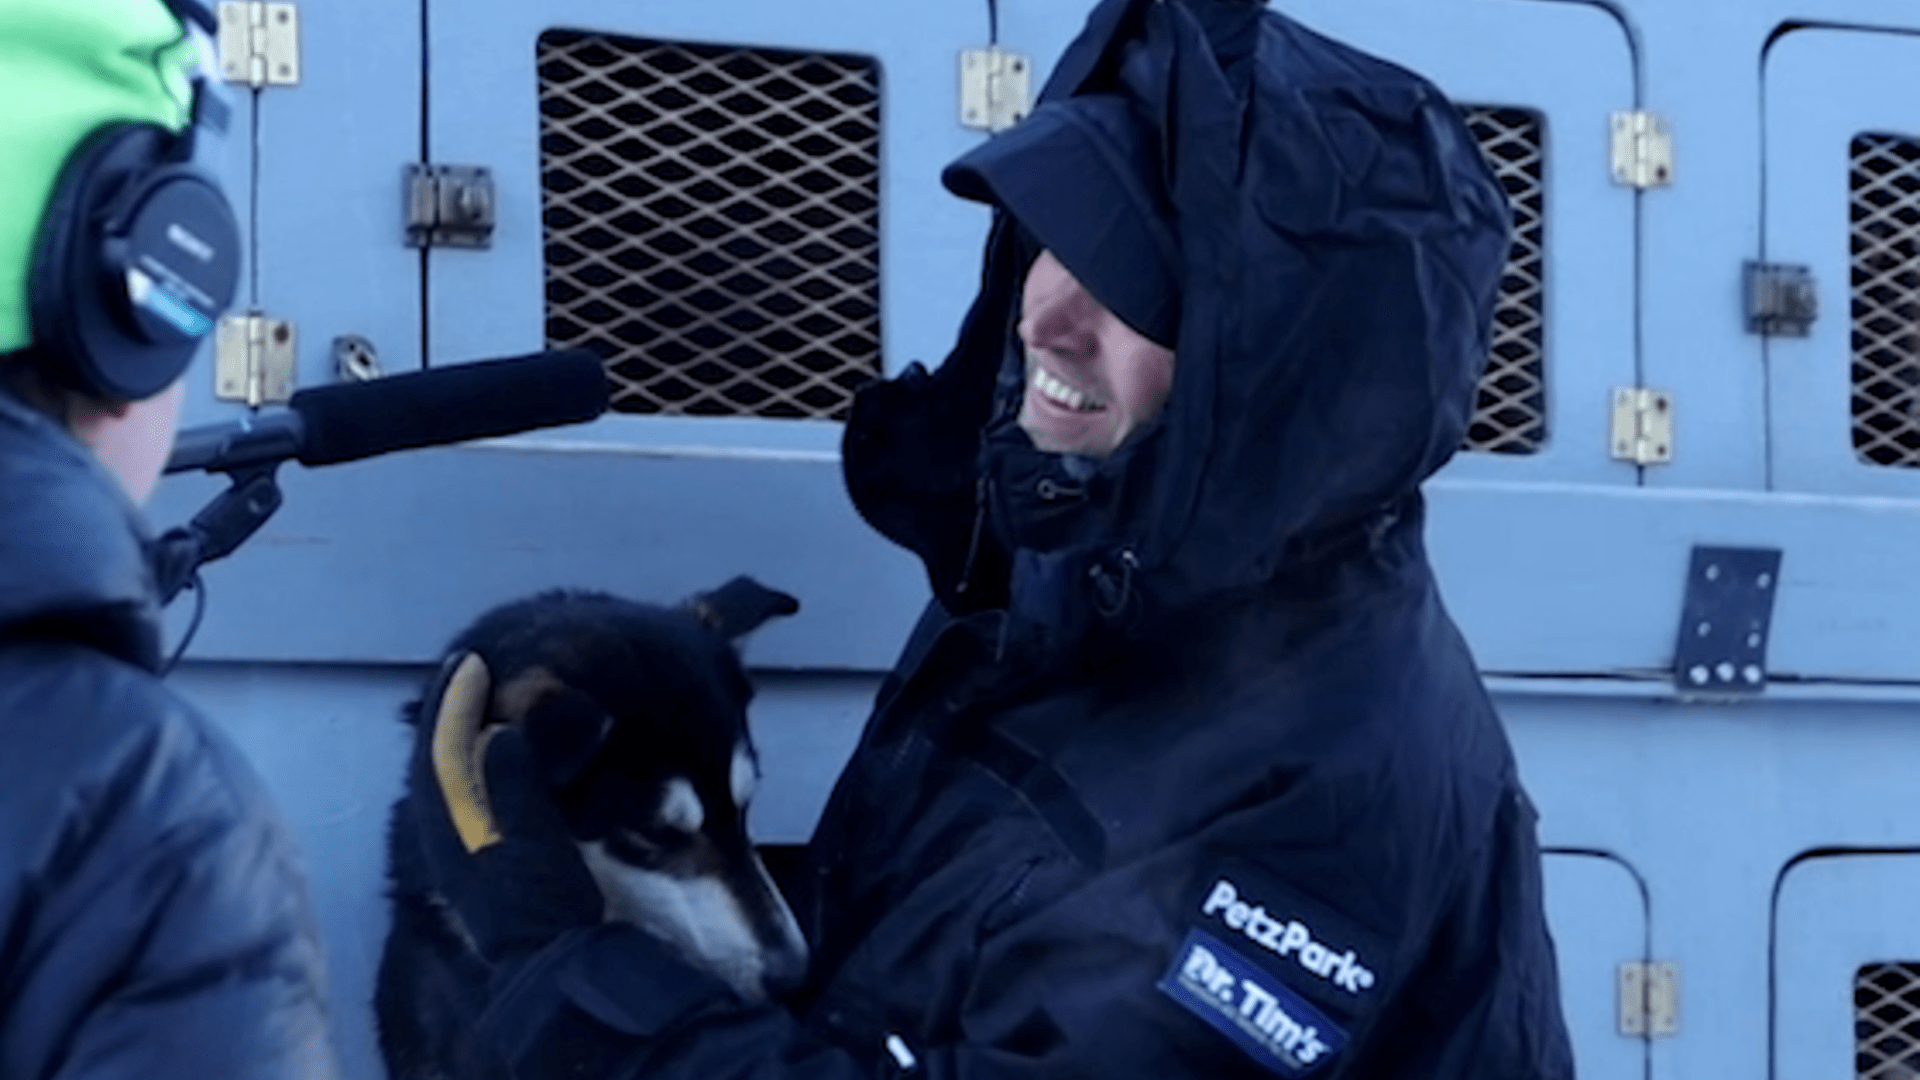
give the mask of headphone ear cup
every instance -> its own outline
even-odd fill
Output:
[[[28,287],[30,319],[36,344],[54,359],[56,377],[75,389],[103,400],[142,400],[170,386],[188,367],[200,341],[232,299],[238,280],[240,237],[231,209],[215,184],[167,158],[178,137],[153,124],[122,124],[102,127],[81,143],[64,166],[38,233]]]

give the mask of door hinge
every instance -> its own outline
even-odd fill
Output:
[[[1611,456],[1616,460],[1630,461],[1642,466],[1671,463],[1673,455],[1673,404],[1670,393],[1623,386],[1614,390],[1611,433]]]
[[[1619,966],[1619,1033],[1623,1036],[1648,1038],[1671,1037],[1679,1032],[1679,964],[1670,963],[1629,962]]]
[[[1806,337],[1818,314],[1818,293],[1810,268],[1803,265],[1768,263],[1749,261],[1743,267],[1748,332],[1770,336]]]
[[[1020,121],[1031,111],[1032,63],[1027,56],[996,45],[984,48],[963,49],[960,58],[960,119],[963,127],[998,132]]]
[[[406,166],[404,176],[406,244],[411,247],[442,246],[488,249],[495,224],[495,184],[488,168],[476,166],[414,164]]]
[[[1615,112],[1611,114],[1611,169],[1614,182],[1639,189],[1670,186],[1673,182],[1674,148],[1670,125],[1664,117],[1642,110]]]
[[[221,400],[245,402],[249,406],[286,402],[292,396],[295,379],[296,340],[294,325],[288,321],[269,318],[259,311],[224,317],[218,324],[215,343],[216,397]]]
[[[299,22],[296,5],[285,2],[239,2],[224,0],[219,4],[218,19],[219,25],[218,44],[223,77],[230,83],[242,83],[253,87],[297,85],[300,81]]]

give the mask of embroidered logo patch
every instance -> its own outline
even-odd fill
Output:
[[[1291,989],[1211,935],[1195,929],[1189,933],[1158,988],[1266,1066],[1286,1077],[1304,1076],[1335,1056],[1347,1043],[1346,1033]]]
[[[1376,975],[1361,962],[1353,949],[1339,950],[1317,939],[1313,929],[1303,921],[1271,915],[1263,905],[1247,902],[1233,881],[1222,876],[1214,884],[1202,906],[1201,913],[1244,935],[1277,957],[1290,958],[1306,971],[1354,996],[1374,987]]]

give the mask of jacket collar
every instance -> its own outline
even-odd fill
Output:
[[[0,626],[11,636],[54,636],[83,639],[124,660],[155,671],[159,663],[159,613],[147,555],[147,530],[141,515],[120,486],[88,450],[50,418],[0,390]]]

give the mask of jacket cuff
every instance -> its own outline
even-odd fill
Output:
[[[513,1063],[516,1076],[532,1079],[549,1076],[621,1076],[644,1056],[658,1037],[700,1015],[738,1008],[739,1002],[725,984],[685,962],[652,936],[625,924],[605,924],[564,934],[538,953],[495,971],[492,1001],[479,1023],[480,1033]]]

